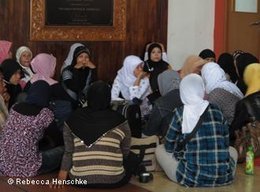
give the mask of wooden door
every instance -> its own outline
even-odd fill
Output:
[[[241,50],[252,53],[254,55],[259,58],[260,58],[260,0],[256,0],[257,4],[255,10],[256,11],[250,12],[250,13],[246,11],[246,12],[237,11],[236,2],[236,0],[228,0],[227,19],[227,51],[231,53],[232,53],[236,50]]]

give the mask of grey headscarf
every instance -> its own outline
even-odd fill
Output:
[[[175,89],[179,89],[180,80],[180,76],[179,76],[178,72],[177,72],[173,70],[166,70],[158,76],[158,83],[160,94],[163,96],[167,94],[169,92]]]

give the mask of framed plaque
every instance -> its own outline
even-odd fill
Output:
[[[125,40],[126,34],[126,0],[31,0],[30,11],[30,40],[35,41],[121,41]]]

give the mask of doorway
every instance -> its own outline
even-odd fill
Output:
[[[260,0],[228,0],[227,13],[227,51],[232,53],[236,50],[241,50],[252,54],[259,58],[260,58]],[[244,4],[242,3],[248,3],[251,5]]]

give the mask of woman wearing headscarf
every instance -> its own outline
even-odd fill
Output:
[[[156,43],[158,44],[161,46],[162,50],[162,60],[166,62],[168,62],[168,59],[167,54],[165,50],[164,45],[162,43]],[[148,52],[149,46],[153,44],[154,43],[155,43],[157,42],[150,42],[152,43],[148,43],[146,46],[145,52],[144,55],[144,61],[147,61],[148,59]]]
[[[39,80],[43,80],[47,82],[50,86],[51,90],[51,103],[52,109],[54,112],[57,125],[60,130],[62,130],[64,121],[68,118],[72,110],[72,100],[68,94],[66,93],[61,84],[61,83],[53,79],[53,77],[55,72],[56,64],[56,57],[55,57],[51,54],[44,53],[40,53],[35,56],[31,62],[31,65],[34,72],[35,72],[29,82],[31,84]],[[27,87],[30,86],[29,84]]]
[[[65,151],[58,179],[63,180],[69,179],[74,181],[79,180],[83,180],[87,181],[87,184],[74,183],[74,184],[82,187],[95,188],[112,188],[119,187],[127,183],[131,177],[130,167],[126,165],[124,160],[127,158],[130,150],[130,145],[131,133],[127,122],[122,115],[110,109],[111,95],[111,87],[106,83],[101,81],[97,81],[89,86],[87,97],[88,106],[83,108],[78,108],[71,116],[67,122],[64,129],[64,133]]]
[[[173,117],[166,135],[166,143],[157,147],[156,150],[156,157],[162,168],[171,180],[185,186],[192,187],[213,187],[225,185],[232,183],[235,173],[237,154],[236,150],[229,146],[229,133],[226,121],[220,109],[216,106],[211,104],[206,100],[204,100],[205,92],[204,84],[202,78],[197,74],[189,74],[182,79],[180,83],[180,96],[184,106],[175,109]],[[176,143],[178,143],[185,138],[192,132],[202,115],[204,113],[202,121],[193,137],[188,141],[181,151],[176,151]]]
[[[226,77],[224,70],[220,68],[218,64],[213,62],[209,62],[203,66],[201,71],[201,75],[204,81],[207,95],[206,96],[208,101],[218,106],[222,111],[224,116],[227,120],[228,124],[230,125],[233,120],[235,112],[235,106],[238,101],[243,98],[243,94],[241,92],[235,84],[227,80]]]
[[[30,81],[30,83],[33,83],[39,80],[43,80],[47,82],[50,86],[57,83],[57,81],[53,79],[54,73],[55,73],[56,63],[56,58],[51,54],[44,53],[40,53],[36,55],[31,62],[31,64],[32,68],[35,73],[32,77]]]
[[[17,61],[16,61],[12,59],[8,59],[4,60],[1,66],[2,72],[3,70],[4,80],[6,84],[7,92],[9,93],[10,97],[8,107],[9,110],[16,101],[17,103],[18,97],[18,96],[22,91],[22,89],[19,83],[23,74],[21,70],[21,68]]]
[[[204,64],[208,62],[208,61],[205,60],[198,56],[194,55],[189,55],[191,56],[187,57],[185,61],[183,66],[180,71],[180,75],[181,79],[185,77],[187,75],[191,73],[201,74],[200,73],[201,69]]]
[[[236,83],[237,79],[238,79],[237,74],[235,68],[234,60],[232,55],[229,53],[222,53],[219,57],[217,62],[220,66],[225,72],[227,80],[229,80],[233,82],[234,83]]]
[[[86,100],[86,95],[89,85],[97,79],[97,74],[96,67],[91,61],[91,57],[90,50],[85,46],[80,46],[75,49],[75,50],[73,54],[73,59],[70,65],[65,68],[64,69],[62,73],[62,85],[64,89],[70,97],[73,104],[73,108],[75,108],[84,104]]]
[[[32,77],[34,73],[33,72],[31,68],[31,61],[33,56],[32,52],[29,48],[25,46],[22,46],[18,48],[16,52],[16,61],[18,62],[22,69],[23,74],[24,72],[24,76],[21,80],[20,83],[22,87],[23,88],[24,88],[26,84]]]
[[[12,42],[4,40],[0,40],[0,64],[2,64],[2,63],[5,59],[12,58],[12,51],[11,53]]]
[[[183,105],[180,98],[179,91],[179,86],[180,78],[178,72],[171,70],[167,70],[158,75],[158,79],[159,91],[162,96],[155,101],[151,114],[147,123],[143,131],[143,134],[149,136],[154,135],[158,135],[162,137],[163,138],[167,132],[173,113],[172,113],[175,108]]]
[[[259,61],[255,56],[250,53],[242,53],[238,56],[237,57],[235,65],[238,77],[238,80],[236,84],[243,94],[245,94],[247,89],[247,87],[244,81],[243,76],[244,71],[246,67],[250,64],[255,63],[259,63]]]
[[[148,97],[150,102],[153,103],[154,103],[155,100],[161,96],[158,87],[158,83],[157,78],[159,74],[166,70],[171,69],[171,66],[166,62],[162,59],[162,55],[163,51],[161,45],[157,43],[153,43],[149,45],[148,50],[148,60],[144,62],[144,65],[143,70],[149,74],[149,79],[152,92]]]
[[[245,84],[247,87],[247,89],[245,97],[236,104],[235,116],[233,121],[231,125],[231,141],[235,141],[235,130],[239,130],[240,129],[248,123],[253,120],[257,120],[260,121],[260,68],[260,63],[252,63],[254,64],[249,64],[246,68],[244,72],[244,80]]]
[[[122,68],[117,72],[117,75],[113,83],[111,93],[112,101],[119,100],[121,95],[126,101],[132,101],[135,99],[141,100],[141,104],[140,107],[142,115],[143,116],[147,115],[150,113],[150,109],[147,98],[146,98],[151,92],[149,81],[146,72],[143,71],[143,62],[139,57],[132,55],[128,55],[124,60]]]
[[[62,73],[64,69],[70,65],[71,65],[73,59],[73,55],[76,48],[81,46],[85,46],[83,44],[79,43],[75,43],[71,45],[69,52],[66,59],[65,59],[61,68],[61,71],[60,72]]]
[[[44,81],[38,81],[33,83],[28,92],[28,95],[25,101],[14,105],[10,111],[9,116],[3,129],[3,137],[0,142],[1,147],[0,150],[0,170],[5,176],[14,177],[30,177],[53,170],[58,168],[60,163],[63,152],[63,148],[55,148],[49,151],[41,152],[39,150],[38,143],[43,137],[45,129],[49,126],[54,119],[53,112],[48,108],[50,96],[50,86]]]

